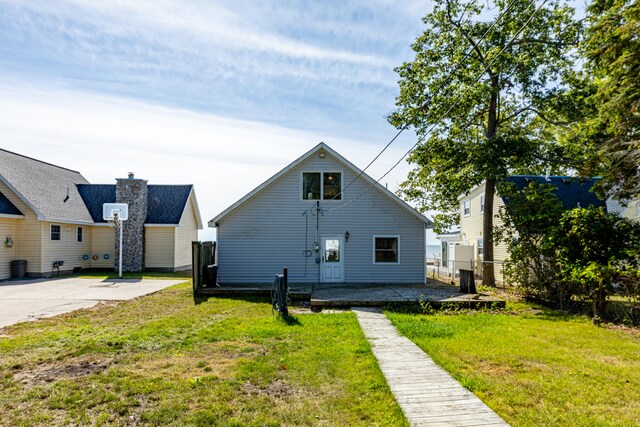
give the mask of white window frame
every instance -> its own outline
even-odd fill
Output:
[[[462,213],[464,217],[467,217],[471,215],[471,200],[469,199],[465,199],[467,200],[463,200],[462,205]],[[467,212],[464,212],[468,210],[468,214]]]
[[[484,213],[485,197],[485,196],[483,193],[480,197],[480,212],[483,213]]]
[[[50,242],[58,242],[62,241],[62,226],[59,224],[50,224]],[[54,226],[58,227],[58,239],[53,239],[53,228]]]
[[[77,226],[76,229],[76,243],[81,244],[84,242],[84,230],[82,226]],[[78,237],[82,237],[81,238],[79,241]]]
[[[344,170],[336,168],[337,169],[329,169],[321,171],[315,170],[305,170],[301,171],[299,184],[300,200],[302,202],[330,201],[332,201],[332,199],[324,199],[324,173],[340,173],[340,199],[333,199],[333,201],[337,202],[341,202],[344,198]],[[304,179],[304,174],[308,173],[315,173],[320,174],[320,199],[305,199],[303,191]]]
[[[400,255],[401,255],[400,250],[400,235],[373,235],[372,242],[372,264],[377,265],[399,265],[401,260]],[[397,262],[376,262],[376,238],[393,238],[397,239]]]
[[[484,256],[484,245],[483,238],[478,238],[476,244],[476,250],[477,256]],[[482,249],[482,253],[480,252]]]

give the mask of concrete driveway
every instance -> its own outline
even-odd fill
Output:
[[[126,300],[155,292],[178,283],[183,282],[187,279],[169,280],[143,279],[99,279],[57,278],[55,279],[39,279],[4,282],[0,282],[0,328],[23,321],[31,321],[70,312],[78,309],[91,307],[103,301]]]

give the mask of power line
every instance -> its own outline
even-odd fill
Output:
[[[472,85],[478,82],[484,73],[489,69],[496,59],[500,57],[505,50],[510,47],[529,24],[533,18],[549,0],[544,0],[534,11],[520,29],[516,33],[512,39],[501,50],[487,65],[478,75],[465,91],[462,95],[458,96],[454,102],[450,106],[441,116],[441,118],[450,112],[453,108],[467,93]],[[437,123],[434,123],[416,143],[384,174],[358,195],[347,202],[344,203],[327,211],[329,213],[346,206],[363,196],[366,193],[381,180],[394,170],[425,138],[436,127]],[[361,172],[357,177],[361,176],[363,172]]]
[[[395,135],[383,148],[357,175],[354,179],[337,194],[328,201],[332,201],[338,199],[342,194],[347,189],[359,179],[365,172],[395,141],[404,131],[410,127],[410,123],[405,123]],[[423,104],[423,108],[440,92],[447,82],[458,70],[463,62],[467,60],[475,48],[472,47],[455,66],[446,77],[441,80],[440,84],[436,89]],[[485,32],[477,42],[478,43],[482,42],[493,28],[511,8],[518,0],[513,0],[503,12],[502,12]],[[471,3],[468,2],[459,20],[461,22],[465,14],[466,14]],[[413,116],[409,119],[415,118],[420,110],[416,109]]]

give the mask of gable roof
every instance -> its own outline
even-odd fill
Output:
[[[178,225],[187,206],[189,199],[192,194],[197,207],[193,190],[193,185],[148,185],[147,218],[144,224]],[[116,184],[79,184],[78,191],[87,207],[95,223],[107,223],[103,218],[103,203],[116,203]],[[196,218],[199,228],[202,228],[202,222],[199,211],[196,206]]]
[[[398,205],[421,222],[425,223],[428,227],[432,227],[432,222],[397,196],[368,175],[362,171],[326,144],[322,142],[284,168],[229,207],[208,222],[209,227],[216,227],[218,222],[258,194],[273,184],[280,178],[289,172],[319,151],[324,150],[355,175],[369,184],[378,191]]]
[[[585,208],[590,206],[597,207],[606,207],[606,202],[598,198],[596,194],[590,190],[599,178],[583,178],[563,176],[550,176],[548,177],[536,175],[514,175],[507,178],[507,182],[513,182],[519,191],[528,186],[530,182],[536,182],[541,185],[546,184],[552,185],[557,189],[552,193],[557,196],[562,203],[565,210],[569,210],[579,206]],[[503,197],[505,204],[508,204],[508,199]]]
[[[4,194],[0,193],[0,214],[7,215],[23,216],[22,212],[17,208],[11,202]]]
[[[78,172],[8,151],[0,148],[0,178],[37,216],[39,220],[69,222],[91,223],[92,219],[75,185],[89,182]]]

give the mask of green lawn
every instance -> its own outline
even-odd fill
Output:
[[[222,426],[339,425],[408,425],[390,392],[353,314],[303,314],[287,323],[273,316],[270,305],[263,302],[237,299],[205,299],[194,302],[188,282],[151,295],[127,302],[101,305],[70,314],[0,329],[0,425],[218,425]]]
[[[640,424],[640,333],[636,330],[594,326],[588,318],[560,314],[528,304],[510,303],[507,311],[503,313],[484,312],[449,314],[421,315],[386,312],[388,316],[400,332],[412,340],[464,385],[478,396],[508,422],[514,426],[634,426]]]

